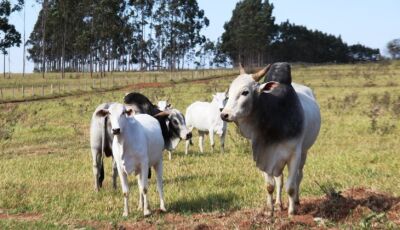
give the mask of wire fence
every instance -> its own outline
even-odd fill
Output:
[[[8,82],[0,82],[0,103],[3,103],[33,99],[49,98],[70,95],[80,94],[88,92],[104,91],[117,90],[126,87],[132,86],[145,87],[144,83],[149,85],[147,86],[157,85],[163,83],[173,83],[184,82],[219,77],[235,75],[238,71],[234,69],[210,69],[208,70],[199,70],[172,72],[148,72],[117,74],[109,75],[102,78],[80,78],[74,79],[70,78],[62,79],[26,79],[16,80],[12,83]]]

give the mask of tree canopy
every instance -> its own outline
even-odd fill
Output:
[[[21,43],[21,34],[16,30],[14,25],[13,25],[9,22],[9,18],[12,13],[21,10],[24,3],[24,0],[18,0],[16,4],[11,4],[13,3],[9,0],[1,0],[0,3],[0,50],[3,54],[7,54],[7,49],[15,45],[19,47]]]
[[[400,59],[400,38],[398,39],[394,39],[388,42],[387,47],[389,53],[393,59]]]
[[[199,32],[210,23],[205,16],[204,11],[200,9],[196,0],[79,0],[43,0],[43,6],[29,39],[29,57],[35,64],[36,70],[57,71],[63,70],[72,71],[82,71],[88,69],[96,71],[109,71],[130,70],[132,64],[138,64],[140,69],[146,70],[167,68],[172,69],[183,68],[190,51],[203,44],[207,40]]]
[[[225,31],[222,36],[221,50],[231,58],[234,63],[242,62],[242,64],[253,66],[258,66],[268,63],[279,61],[320,63],[327,62],[344,63],[348,62],[377,60],[379,57],[379,49],[371,49],[360,44],[349,46],[338,36],[327,34],[317,30],[311,30],[303,26],[296,25],[288,21],[284,22],[279,25],[274,24],[275,19],[272,15],[273,5],[267,0],[263,1],[259,0],[244,0],[237,3],[236,7],[233,11],[231,19],[224,25]]]

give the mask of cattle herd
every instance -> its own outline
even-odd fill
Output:
[[[274,63],[254,74],[247,74],[240,65],[240,74],[230,85],[226,92],[214,94],[212,102],[203,102],[197,101],[188,106],[185,116],[178,110],[173,108],[167,101],[158,101],[157,107],[145,95],[133,92],[124,96],[123,103],[111,102],[103,103],[96,108],[92,117],[90,131],[90,141],[93,163],[94,187],[97,192],[101,188],[104,177],[103,156],[112,157],[113,181],[113,187],[116,188],[116,177],[119,176],[124,197],[124,208],[123,215],[127,217],[129,210],[128,205],[129,191],[127,175],[134,173],[137,177],[139,190],[139,209],[143,210],[145,216],[150,215],[147,198],[148,184],[148,179],[151,175],[151,167],[155,170],[161,210],[166,211],[163,192],[163,162],[162,151],[167,150],[171,160],[171,153],[177,146],[181,140],[186,140],[185,154],[188,154],[189,147],[192,143],[192,130],[197,129],[199,136],[199,149],[203,153],[203,142],[205,133],[209,135],[212,149],[214,151],[214,133],[220,137],[221,149],[223,153],[227,126],[227,122],[234,122],[239,129],[241,134],[251,142],[254,162],[264,175],[267,186],[267,206],[269,214],[273,216],[274,208],[282,209],[281,193],[283,186],[283,169],[287,164],[289,173],[286,185],[286,190],[289,198],[288,215],[295,215],[295,206],[299,204],[299,189],[303,174],[303,169],[309,149],[317,139],[321,123],[320,110],[312,90],[306,86],[292,83],[290,64],[286,63]],[[277,192],[275,206],[273,203],[273,194],[276,186]],[[260,85],[259,81],[265,76],[264,82]]]

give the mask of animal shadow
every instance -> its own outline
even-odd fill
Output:
[[[235,208],[235,203],[234,201],[238,198],[236,194],[230,193],[212,193],[202,197],[197,197],[193,199],[189,197],[181,199],[173,203],[171,203],[169,209],[174,212],[198,213],[201,212],[209,212],[218,210],[221,211],[231,210]]]

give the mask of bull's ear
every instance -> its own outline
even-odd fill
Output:
[[[262,84],[259,86],[259,93],[260,93],[264,92],[267,93],[271,92],[274,88],[278,87],[280,83],[275,81],[269,81],[269,82]]]
[[[172,108],[172,104],[171,103],[166,106],[166,107],[171,109]]]
[[[107,116],[109,113],[110,112],[106,109],[101,109],[96,112],[96,116],[103,117]]]
[[[125,114],[128,116],[130,116],[134,114],[133,109],[129,108],[128,107],[125,111]]]

